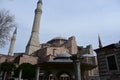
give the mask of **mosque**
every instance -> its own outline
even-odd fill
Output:
[[[28,63],[39,66],[38,67],[37,70],[37,76],[36,80],[75,80],[74,62],[75,61],[71,59],[72,54],[73,55],[77,55],[81,56],[87,53],[92,54],[93,54],[93,50],[92,45],[89,45],[84,48],[83,46],[78,46],[75,39],[75,36],[72,36],[67,39],[66,39],[62,37],[56,37],[52,39],[45,43],[40,43],[39,40],[39,36],[40,22],[42,11],[42,0],[38,0],[37,6],[35,10],[35,14],[33,24],[31,35],[27,45],[24,53],[13,53],[14,49],[14,45],[16,40],[17,31],[17,27],[15,30],[12,37],[10,46],[9,50],[8,55],[4,55],[0,54],[0,63],[4,62],[5,60],[9,61],[13,61],[17,64]],[[81,74],[81,80],[97,80],[98,74],[98,70],[96,66],[97,65],[97,61],[96,56],[93,57],[81,58],[79,66],[80,72],[81,70],[80,76]]]

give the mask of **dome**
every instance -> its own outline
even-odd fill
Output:
[[[57,40],[59,39],[66,40],[66,39],[60,36],[56,37],[52,39],[54,40],[58,39]]]
[[[68,40],[62,37],[56,37],[47,42],[48,43],[55,42],[53,41],[60,40],[64,41]]]
[[[68,57],[72,56],[68,53],[60,53],[59,55],[58,53],[56,57]]]
[[[57,55],[54,59],[54,60],[61,59],[66,59],[67,60],[68,58],[69,60],[71,55],[68,53],[59,53],[61,54],[57,54]]]
[[[55,58],[52,60],[48,62],[64,62],[62,63],[68,62],[72,62],[72,60],[70,58],[71,55],[68,53],[61,53],[57,54]]]

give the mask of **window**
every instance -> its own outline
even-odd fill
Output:
[[[59,80],[70,80],[70,76],[68,74],[64,73],[59,76]]]
[[[117,65],[115,57],[115,55],[111,55],[113,56],[107,56],[108,67],[110,71],[113,70],[117,70]]]

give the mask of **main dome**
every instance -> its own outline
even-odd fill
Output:
[[[53,40],[60,39],[66,40],[66,39],[60,36],[53,38]]]
[[[68,40],[62,37],[56,37],[47,42],[48,43],[50,43],[56,41],[63,40],[61,41],[65,41]]]

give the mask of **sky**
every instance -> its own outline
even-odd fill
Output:
[[[66,39],[71,36],[75,36],[78,45],[86,47],[87,45],[92,44],[92,45],[94,49],[98,48],[98,35],[99,33],[103,46],[106,46],[110,44],[119,42],[120,38],[120,0],[43,0],[42,13],[40,25],[40,31],[39,35],[40,39],[40,43],[44,43],[52,39],[52,38],[60,36],[66,38]],[[15,19],[15,21],[17,24],[18,28],[17,37],[15,45],[14,52],[24,52],[27,44],[30,37],[32,27],[34,18],[34,11],[36,7],[37,3],[38,0],[0,0],[0,10],[3,9],[9,10],[10,14],[14,15]],[[5,54],[9,53],[8,52],[10,43],[8,43],[4,48],[0,48],[0,53]]]

